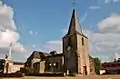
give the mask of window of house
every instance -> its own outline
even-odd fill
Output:
[[[82,45],[84,45],[84,39],[82,37]]]

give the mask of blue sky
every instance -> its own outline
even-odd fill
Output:
[[[29,52],[26,53],[21,55],[27,57],[31,52],[33,50],[49,51],[52,49],[60,51],[62,49],[58,47],[56,49],[56,46],[60,46],[62,37],[63,37],[66,32],[67,28],[68,28],[72,12],[73,6],[72,4],[73,0],[50,0],[52,1],[44,0],[1,0],[5,6],[6,5],[12,8],[13,14],[13,19],[17,28],[17,32],[19,35],[20,36],[18,40],[17,40],[25,49],[29,51]],[[113,56],[113,54],[117,52],[117,57],[119,53],[119,49],[113,50],[106,50],[99,46],[101,45],[96,46],[96,39],[99,38],[101,38],[97,40],[97,44],[100,43],[103,37],[107,38],[107,36],[111,39],[107,39],[108,40],[113,40],[109,42],[114,42],[114,41],[110,35],[105,36],[103,36],[107,34],[111,34],[111,33],[116,35],[116,33],[114,33],[108,30],[110,25],[106,25],[105,28],[100,25],[104,24],[102,25],[104,26],[106,23],[106,19],[108,22],[107,18],[110,19],[114,15],[119,15],[120,13],[119,6],[120,8],[120,1],[118,0],[76,0],[76,7],[77,13],[79,17],[80,23],[87,36],[90,37],[90,51],[93,56],[96,56],[101,58],[102,60],[107,61],[111,59],[111,56]],[[20,57],[16,56],[17,55],[16,52],[13,56],[13,59],[18,60],[24,60]],[[109,57],[107,58],[102,54],[109,55]],[[116,36],[116,38],[120,39],[120,38]],[[53,48],[50,48],[50,44],[51,46]],[[95,49],[100,49],[100,51]],[[109,53],[107,52],[113,52],[111,53],[107,54]],[[102,44],[104,45],[103,47],[107,45]],[[106,51],[101,51],[101,50],[105,50]],[[119,47],[120,45],[116,45]],[[107,27],[108,27],[107,30],[106,27]],[[106,39],[103,40],[107,41],[106,40]],[[108,44],[107,44],[108,46],[110,45]],[[91,42],[92,39],[92,44]]]
[[[46,41],[55,39],[59,39],[61,34],[60,32],[63,28],[68,27],[69,22],[71,17],[72,9],[72,0],[67,0],[63,1],[63,0],[58,1],[54,0],[49,1],[45,0],[30,0],[32,1],[24,0],[4,0],[4,3],[11,6],[12,7],[14,12],[14,16],[15,22],[20,29],[21,37],[20,39],[21,43],[26,44],[30,44],[30,45],[35,43],[40,45]],[[104,2],[98,2],[97,0],[93,0],[86,3],[87,0],[76,0],[77,5],[76,6],[79,18],[81,19],[85,12],[88,12],[88,15],[83,23],[80,24],[84,26],[83,28],[93,29],[95,30],[97,29],[95,26],[97,22],[102,19],[108,16],[109,16],[109,14],[116,11],[116,12],[119,11],[114,9],[117,8],[119,7],[115,5],[117,4],[114,4],[114,6],[110,4],[109,5],[105,5],[101,4]],[[104,9],[94,10],[90,10],[89,7],[92,6],[99,6],[99,5],[103,6]],[[29,33],[30,30],[39,32],[39,34],[35,36],[31,36]],[[94,26],[89,26],[92,25]],[[111,9],[112,7],[113,9]]]

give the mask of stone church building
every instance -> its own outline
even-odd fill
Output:
[[[36,51],[34,51],[27,60],[25,64],[26,67],[30,67],[33,68],[34,72],[34,73],[38,73],[53,72],[59,72],[70,73],[68,74],[73,73],[75,73],[85,75],[95,74],[94,65],[93,59],[89,56],[88,39],[83,33],[81,27],[79,23],[78,17],[76,11],[76,9],[73,9],[71,20],[69,26],[68,32],[67,33],[63,38],[62,43],[63,41],[63,52],[59,54],[58,55],[55,51],[49,52],[51,53],[47,53]]]

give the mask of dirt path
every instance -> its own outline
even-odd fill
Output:
[[[94,76],[96,75],[92,76],[84,76],[70,77],[25,77],[22,79],[120,79],[120,75],[102,75],[96,76],[98,75]]]
[[[26,76],[22,78],[0,78],[1,79],[120,79],[120,75],[102,75],[96,76],[98,75],[94,76],[96,75],[92,76],[84,76],[70,77],[35,77],[33,76],[29,77],[31,76]]]

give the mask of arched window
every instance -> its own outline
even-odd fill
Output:
[[[82,45],[84,45],[84,38],[82,38]]]

